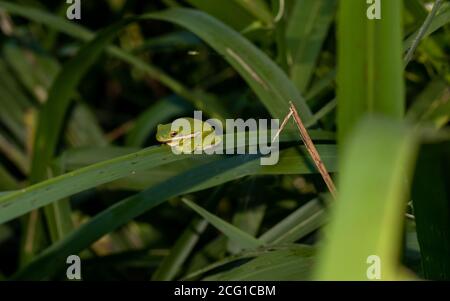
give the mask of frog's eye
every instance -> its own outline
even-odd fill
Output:
[[[171,133],[170,131],[170,137],[172,137],[172,138],[176,136],[177,134],[177,132],[176,131],[172,131]]]

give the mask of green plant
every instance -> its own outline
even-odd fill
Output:
[[[65,279],[66,256],[77,253],[83,258],[83,279],[242,280],[367,279],[368,256],[375,255],[382,260],[382,279],[448,279],[450,265],[446,254],[450,245],[448,203],[445,181],[446,172],[438,167],[447,161],[450,66],[448,58],[450,3],[437,0],[432,11],[428,11],[423,0],[382,0],[381,20],[368,20],[366,0],[235,1],[157,1],[143,4],[147,11],[142,15],[136,6],[110,2],[87,4],[84,26],[59,16],[66,8],[30,1],[0,1],[2,25],[0,69],[0,243],[14,240],[16,261],[0,265],[0,273],[11,279]],[[289,113],[291,101],[297,110],[326,168],[337,180],[337,200],[331,200],[321,176],[300,139],[294,122],[289,121],[281,133],[280,161],[274,166],[260,166],[260,155],[174,155],[167,146],[158,145],[153,137],[158,123],[166,123],[199,109],[210,118],[276,118],[281,120]],[[434,183],[437,189],[431,192],[427,188]],[[102,11],[104,23],[95,14]]]

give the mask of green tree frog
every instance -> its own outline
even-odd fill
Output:
[[[159,124],[157,128],[156,138],[159,142],[164,143],[172,147],[172,148],[177,154],[182,153],[187,154],[197,152],[214,147],[221,143],[222,138],[215,134],[214,128],[209,123],[193,118],[180,118],[169,124]]]

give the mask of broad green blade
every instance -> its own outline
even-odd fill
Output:
[[[125,174],[130,175],[134,173],[160,165],[182,159],[184,156],[176,156],[172,154],[169,147],[153,147],[142,151],[103,162],[72,172],[48,180],[9,194],[0,198],[0,223],[3,223],[33,210],[84,190],[93,187],[109,182],[124,176]]]
[[[229,181],[251,175],[274,175],[297,174],[313,174],[317,172],[312,162],[306,154],[306,150],[303,146],[298,149],[294,148],[285,149],[280,152],[280,160],[276,165],[261,167],[259,160],[255,160],[248,163],[229,173],[224,174],[214,179],[211,179],[198,186],[192,188],[190,192],[206,189]],[[209,157],[193,158],[187,157],[187,158],[176,162],[153,168],[149,170],[140,171],[134,175],[124,174],[123,178],[102,186],[101,188],[113,190],[125,190],[140,191],[150,186],[158,184],[167,179],[191,168],[212,160],[215,157]],[[70,171],[97,162],[102,156],[98,152],[102,149],[85,149],[87,150],[72,151],[65,156],[67,159],[66,163]],[[332,145],[318,145],[317,148],[324,162],[331,172],[337,172],[337,162],[336,147]],[[75,157],[82,157],[94,153],[94,157],[98,155],[98,159],[85,161],[83,157],[78,159]],[[105,151],[112,151],[111,155],[117,152],[121,152],[120,149],[105,149]],[[127,148],[122,151],[128,153]]]
[[[259,159],[252,161],[227,174],[222,175],[214,179],[210,179],[199,186],[193,187],[190,192],[193,192],[215,186],[228,181],[250,175],[275,175],[298,174],[312,174],[317,172],[307,155],[304,147],[298,148],[288,148],[280,152],[280,159],[277,165],[261,167]],[[133,190],[140,191],[157,184],[193,167],[198,166],[214,159],[214,157],[202,157],[198,158],[186,157],[185,159],[147,170],[139,171],[135,175],[123,174],[123,178],[102,186],[101,188],[116,190]],[[100,161],[133,152],[132,149],[115,147],[113,148],[101,148],[73,150],[65,153],[61,159],[68,170],[75,170]],[[328,167],[330,172],[337,172],[337,162],[336,147],[333,145],[318,145],[317,148],[324,162]]]
[[[360,119],[367,113],[389,116],[399,119],[403,116],[405,104],[404,98],[402,34],[402,0],[381,1],[381,19],[370,20],[367,15],[368,9],[375,4],[370,5],[360,0],[339,1],[338,34],[338,39],[337,115],[338,140],[345,149],[345,139],[353,130]]]
[[[332,208],[331,220],[326,230],[316,272],[316,278],[322,280],[369,280],[371,276],[378,277],[378,272],[381,280],[392,280],[399,279],[400,267],[399,260],[405,209],[408,196],[410,180],[416,153],[417,143],[411,130],[405,128],[403,124],[382,119],[368,119],[359,124],[355,133],[348,141],[349,144],[340,162],[339,193],[338,198]],[[378,269],[377,263],[381,264]]]
[[[84,147],[79,147],[67,150],[58,158],[54,161],[59,164],[63,164],[67,171],[72,171],[79,168],[85,167],[92,164],[98,163],[99,161],[112,159],[116,157],[141,150],[137,147],[122,147],[116,146],[94,147],[86,146]],[[335,141],[335,134],[331,132],[319,130],[310,130],[309,133],[313,141],[321,148],[325,151],[329,147],[322,143],[325,141]],[[298,130],[289,130],[285,129],[280,136],[280,143],[291,142],[300,142],[301,139],[298,135]],[[257,133],[251,132],[246,132],[245,135],[252,135]],[[237,137],[243,137],[243,133],[237,133]],[[225,140],[232,136],[225,134]],[[246,141],[246,145],[248,145],[248,141]],[[325,155],[329,154],[326,151]],[[261,134],[264,131],[260,131]]]
[[[159,182],[189,168],[191,163],[197,162],[201,163],[213,159],[211,155],[195,156],[199,161],[193,160],[191,155],[174,155],[166,145],[159,147],[153,147],[88,166],[48,180],[9,194],[0,198],[0,224],[45,205],[85,190],[129,176],[143,176],[158,175],[157,177],[152,176],[140,184],[146,187]],[[252,160],[232,171],[222,174],[216,178],[212,178],[196,186],[192,187],[191,191],[197,191],[221,184],[234,179],[253,174],[290,174],[316,173],[309,157],[305,156],[306,152],[302,146],[300,154],[297,149],[284,150],[280,155],[279,165],[273,165],[261,166],[259,159]],[[336,169],[336,151],[335,146],[318,146],[322,158],[332,172]],[[162,169],[151,172],[153,168],[185,159],[191,162],[179,168],[175,164],[173,172],[166,172],[166,176],[160,174]],[[124,149],[104,148],[114,156],[132,151]],[[71,162],[61,162],[65,168],[70,168],[69,164],[75,164],[75,167],[79,167],[79,162]],[[79,156],[78,160],[84,160],[83,154]],[[147,169],[149,172],[141,173]],[[101,159],[106,158],[100,155]]]
[[[183,202],[193,210],[196,212],[230,239],[237,243],[244,249],[249,249],[256,248],[263,245],[263,242],[253,237],[247,233],[209,212],[192,202],[187,199],[183,199]]]
[[[110,160],[123,156],[141,151],[141,149],[134,147],[104,146],[106,147],[84,147],[69,149],[62,153],[58,158],[54,160],[53,164],[63,167],[66,172],[72,171],[105,161]]]
[[[312,161],[308,157],[306,149],[302,147],[300,148],[289,148],[280,152],[280,160],[276,165],[270,166],[260,166],[260,159],[253,160],[239,167],[217,177],[208,180],[199,185],[192,187],[189,192],[195,192],[209,188],[234,180],[247,176],[256,175],[275,175],[298,174],[313,174],[317,173]],[[125,174],[123,178],[105,185],[102,188],[113,190],[125,190],[140,191],[154,185],[158,184],[167,179],[191,168],[206,163],[216,158],[210,157],[195,158],[187,157],[186,159],[148,170],[141,171],[134,175]],[[328,168],[330,172],[337,172],[337,161],[336,146],[322,145],[318,145],[318,150],[324,163]]]

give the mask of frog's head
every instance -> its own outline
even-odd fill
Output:
[[[172,146],[181,143],[187,139],[191,139],[201,134],[203,131],[194,132],[194,119],[184,118],[180,118],[169,124],[162,125],[158,125],[157,130],[156,138],[159,142],[168,144]]]
[[[156,140],[162,143],[167,143],[172,141],[179,133],[180,129],[176,130],[177,129],[172,129],[172,124],[159,124],[157,127]]]

